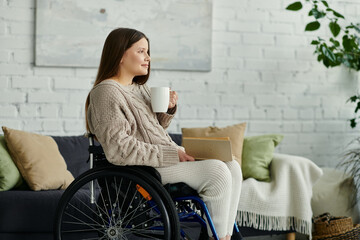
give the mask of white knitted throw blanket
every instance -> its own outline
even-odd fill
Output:
[[[311,240],[312,214],[311,204],[312,192],[312,187],[322,174],[322,170],[310,160],[302,157],[275,153],[270,168],[271,178],[271,182],[261,182],[251,178],[244,180],[241,193],[240,201],[238,207],[237,221],[240,226],[251,227],[261,230],[270,230],[284,231],[294,229],[298,232],[308,235]]]

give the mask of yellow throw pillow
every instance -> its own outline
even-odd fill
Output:
[[[37,191],[41,190],[60,189],[66,189],[74,179],[71,173],[67,169],[65,161],[59,151],[57,144],[51,137],[12,129],[6,127],[2,127],[7,145],[13,160],[18,168],[21,174],[31,189]]]
[[[241,166],[242,159],[242,155],[244,136],[246,127],[246,123],[242,123],[234,125],[233,125],[222,128],[215,127],[195,128],[182,128],[182,136],[185,137],[230,137],[232,152],[236,159],[239,163]]]

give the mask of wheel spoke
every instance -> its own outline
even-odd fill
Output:
[[[143,222],[138,224],[130,229],[129,229],[125,231],[124,232],[124,233],[129,231],[133,231],[131,230],[141,225],[153,220],[159,217],[159,216],[160,215],[156,216],[150,219],[145,220],[147,221],[143,221]]]
[[[110,214],[109,212],[110,217],[109,221],[113,223],[115,226],[116,222],[114,218],[113,204],[112,204],[109,188],[108,183],[107,179],[108,181],[108,178],[105,178],[106,192],[107,190],[108,199],[110,207]]]
[[[108,208],[107,210],[106,202],[103,195],[102,190],[100,190],[100,196],[102,200],[102,201],[104,204],[105,211],[105,215],[107,216],[110,221],[111,219],[111,217],[109,215]]]
[[[139,216],[145,213],[149,212],[157,206],[154,206],[150,208],[145,211],[140,212],[139,214],[134,217],[132,217],[126,222],[127,223],[123,225],[125,226],[128,225],[131,220],[135,219]],[[125,217],[124,218],[125,220]]]
[[[128,207],[124,215],[127,216],[127,214],[130,208],[131,205],[132,207],[132,203],[134,199],[136,194],[137,194],[137,191],[134,191],[134,193],[132,197],[131,202],[130,202]],[[124,203],[125,201],[126,197],[125,199],[124,197]]]
[[[87,223],[70,214],[65,212],[65,214],[79,221],[80,222],[81,222],[86,226],[87,226],[96,231],[102,232],[97,228],[96,228],[91,225],[90,225]],[[101,227],[102,229],[102,226]]]
[[[64,230],[63,233],[69,233],[84,232],[99,231],[101,231],[99,230],[103,228],[94,229],[96,228],[88,228],[90,229],[86,229],[70,230]]]
[[[77,222],[68,221],[64,221],[63,223],[70,224],[79,225],[83,225],[83,223]],[[86,225],[91,226],[100,226],[97,224],[91,224],[89,223]]]
[[[56,226],[55,230],[56,240],[80,239],[87,240],[93,240],[98,239],[102,240],[115,239],[119,240],[144,239],[164,239],[168,240],[173,239],[173,233],[178,232],[178,227],[176,209],[170,204],[165,204],[172,199],[166,194],[160,192],[164,190],[159,183],[150,181],[150,176],[146,177],[141,171],[134,168],[119,167],[113,168],[89,169],[89,173],[81,176],[65,191],[59,202],[59,211],[56,216]],[[143,189],[153,198],[147,199],[142,193]],[[93,191],[87,187],[90,182],[94,183]],[[91,192],[95,198],[95,201],[91,201]],[[144,188],[140,190],[137,186]]]
[[[131,212],[127,214],[126,214],[127,212],[125,213],[126,215],[122,218],[125,219],[130,215],[132,214],[134,215],[136,212],[144,202],[143,203],[143,199],[142,199],[136,208],[131,211]],[[126,225],[133,219],[135,218],[133,216],[127,221]]]
[[[141,212],[137,215],[131,218],[132,219],[134,219],[138,217],[139,216],[140,216],[145,213],[149,212],[155,208],[157,206],[154,206],[146,210]],[[129,220],[126,225],[128,224],[130,220]]]
[[[122,210],[124,206],[125,200],[126,198],[127,200],[127,197],[130,187],[132,183],[132,181],[130,181],[125,195],[123,199],[125,199],[123,201],[120,209]],[[125,214],[126,216],[126,213]]]
[[[115,200],[117,207],[119,215],[120,217],[121,215],[122,209],[118,208],[120,207],[119,204],[119,195],[121,191],[120,190],[120,186],[121,188],[123,178],[122,177],[120,182],[118,186],[117,183],[116,179],[117,179],[114,175],[114,188],[116,191],[116,200]]]
[[[106,215],[106,212],[98,205],[96,201],[92,204],[95,204],[96,208],[97,208],[98,212],[94,211],[90,206],[89,208],[89,204],[84,203],[79,197],[75,195],[76,200],[80,202],[96,215],[99,216],[103,223],[103,225],[107,225],[106,224],[102,217],[100,217],[101,212],[105,213]],[[90,200],[91,196],[90,193],[87,193],[87,194]]]
[[[153,229],[151,230],[151,228],[156,227],[163,227],[163,225],[158,225],[154,226],[149,226],[145,228],[137,229],[129,228],[125,228],[128,230],[123,232],[127,232],[125,233],[129,232],[134,232],[147,230],[151,231],[160,231],[162,230],[157,230]]]
[[[86,214],[78,208],[73,205],[74,204],[69,203],[70,207],[71,206],[76,210],[81,213],[90,220],[94,222],[95,224],[102,225],[96,221],[91,217]]]

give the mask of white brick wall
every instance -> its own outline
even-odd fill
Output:
[[[318,63],[313,55],[314,48],[309,44],[316,36],[329,34],[329,30],[323,30],[313,33],[304,33],[305,24],[311,19],[306,16],[307,11],[297,12],[286,11],[284,7],[295,1],[274,0],[270,1],[256,0],[213,0],[212,72],[153,71],[148,85],[167,85],[179,93],[179,109],[176,117],[169,128],[169,132],[180,132],[182,127],[224,126],[241,122],[248,122],[247,135],[256,135],[270,133],[279,133],[286,136],[276,151],[308,157],[321,166],[334,166],[338,161],[346,143],[357,136],[358,130],[351,130],[347,120],[353,116],[353,106],[345,101],[349,96],[354,95],[359,87],[359,74],[342,68],[328,69]],[[84,104],[88,92],[93,84],[97,69],[77,68],[36,67],[34,58],[35,34],[35,0],[0,0],[0,125],[44,134],[61,135],[72,135],[85,133]],[[357,22],[360,14],[360,0],[355,0],[328,1],[333,8],[343,13],[350,22]]]

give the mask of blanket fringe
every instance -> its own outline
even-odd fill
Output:
[[[312,223],[301,219],[297,219],[296,217],[292,217],[270,216],[260,215],[260,214],[243,211],[238,211],[236,220],[240,227],[241,226],[248,227],[252,227],[259,230],[265,230],[269,231],[273,230],[278,231],[283,231],[294,230],[297,232],[304,234],[309,235],[310,239],[311,240],[312,236],[311,232],[312,227]]]

